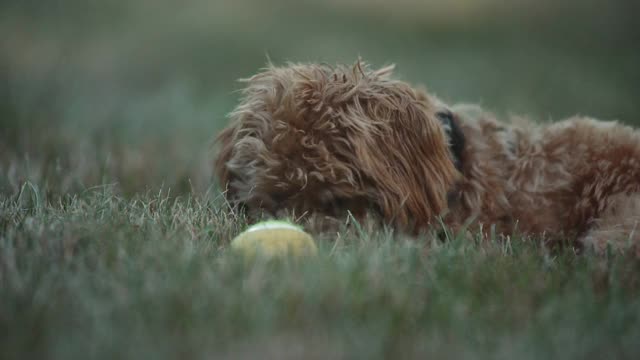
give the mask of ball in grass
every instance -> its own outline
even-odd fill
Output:
[[[270,258],[289,256],[295,257],[308,256],[312,256],[317,254],[317,248],[312,236],[304,231],[301,227],[285,221],[276,221],[272,220],[256,223],[232,240],[231,247],[233,250],[246,256],[252,258],[258,255]]]

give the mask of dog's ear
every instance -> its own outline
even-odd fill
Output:
[[[447,194],[459,175],[449,153],[448,141],[440,122],[423,94],[401,83],[396,83],[391,87],[387,87],[384,94],[374,101],[377,106],[370,106],[367,112],[370,121],[378,125],[377,131],[357,139],[354,144],[357,157],[363,171],[373,181],[378,198],[377,202],[385,218],[405,228],[424,228],[447,208]]]

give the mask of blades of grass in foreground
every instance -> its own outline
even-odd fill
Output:
[[[169,198],[165,193],[149,193],[128,201],[102,188],[63,201],[63,205],[43,204],[37,213],[25,211],[17,200],[2,199],[0,205],[0,348],[4,358],[42,357],[159,358],[177,358],[189,353],[196,357],[257,357],[280,358],[297,354],[301,357],[379,358],[393,356],[420,357],[539,358],[544,357],[589,358],[605,353],[622,359],[638,352],[640,331],[640,264],[636,258],[612,254],[604,258],[561,251],[553,255],[531,241],[514,237],[510,242],[462,240],[439,242],[435,247],[430,240],[403,238],[388,229],[369,230],[354,221],[355,233],[341,233],[343,243],[357,246],[334,245],[331,239],[321,240],[319,257],[299,262],[270,262],[247,264],[226,249],[228,242],[241,226],[217,196]]]

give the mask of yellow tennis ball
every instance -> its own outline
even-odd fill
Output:
[[[313,238],[300,227],[285,221],[276,221],[272,220],[257,223],[250,227],[231,241],[231,248],[236,252],[241,253],[249,258],[254,258],[257,254],[269,258],[280,257],[290,255],[294,257],[305,256],[312,256],[317,254],[317,248]]]

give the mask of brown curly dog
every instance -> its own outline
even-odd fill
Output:
[[[620,250],[640,243],[640,229],[636,229],[640,213],[640,133],[627,126],[578,117],[547,125],[537,125],[518,118],[507,124],[476,107],[467,105],[449,106],[422,90],[391,78],[392,66],[373,71],[359,61],[353,67],[300,64],[268,68],[247,80],[242,101],[231,114],[231,124],[216,138],[220,147],[215,168],[229,200],[254,215],[263,213],[281,217],[283,209],[319,221],[326,218],[340,219],[349,211],[357,218],[372,212],[384,222],[409,233],[416,233],[442,223],[456,230],[470,223],[493,229],[498,233],[509,234],[514,231],[554,239],[575,239],[575,243],[603,250],[609,244]]]

